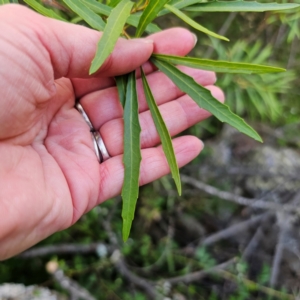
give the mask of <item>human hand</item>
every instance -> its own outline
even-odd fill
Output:
[[[16,5],[5,5],[0,8],[0,89],[2,94],[0,105],[0,259],[6,259],[24,250],[52,234],[71,226],[85,213],[104,201],[120,193],[123,181],[124,170],[122,161],[123,143],[123,130],[122,111],[113,77],[134,70],[142,64],[162,114],[172,135],[176,135],[190,126],[208,117],[209,113],[199,108],[195,102],[185,95],[167,78],[147,61],[153,51],[177,55],[185,55],[193,48],[195,40],[192,34],[184,29],[172,29],[155,34],[146,39],[128,40],[120,39],[113,53],[97,73],[90,77],[88,71],[101,33],[81,26],[61,22],[43,17],[22,6]],[[140,184],[146,184],[168,173],[169,169],[161,147],[158,136],[143,95],[141,81],[138,79],[138,88],[140,119],[142,129],[141,138],[142,156]],[[111,157],[99,165],[94,149],[89,129],[79,112],[74,109],[75,99],[79,99],[92,122],[95,129],[99,130]],[[199,154],[203,145],[196,137],[183,136],[174,139],[174,147],[179,166],[185,165]],[[210,89],[215,97],[222,101],[224,97],[222,91],[213,85],[215,81],[214,73],[181,67],[183,71],[191,75],[200,83]]]

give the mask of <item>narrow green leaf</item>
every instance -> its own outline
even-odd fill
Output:
[[[109,2],[109,6],[111,7],[115,7],[122,1],[120,0],[112,0],[110,1]]]
[[[149,3],[145,9],[141,17],[140,18],[136,33],[136,37],[140,37],[143,33],[147,25],[153,21],[157,16],[157,15],[159,12],[169,0],[149,0]]]
[[[76,24],[84,20],[79,16],[78,16],[74,17],[74,18],[70,20],[70,23]]]
[[[282,10],[293,9],[299,7],[299,4],[289,3],[261,3],[254,1],[214,1],[210,2],[202,3],[184,8],[188,11],[205,12],[252,12],[277,11]]]
[[[177,85],[179,89],[187,94],[202,108],[210,112],[221,121],[229,124],[237,129],[241,132],[253,138],[258,141],[262,142],[261,138],[253,128],[249,126],[246,122],[231,111],[228,106],[223,104],[217,100],[212,96],[211,92],[200,85],[191,77],[182,72],[175,67],[167,62],[162,61],[154,57],[151,57],[151,61]]]
[[[109,16],[113,8],[102,3],[98,2],[94,0],[81,0],[82,4],[83,3],[92,10],[96,13],[97,13],[101,14],[105,16]],[[135,27],[139,26],[138,25],[141,14],[139,13],[135,13],[137,14],[132,15],[127,19],[126,23]],[[155,24],[148,24],[146,31],[149,33],[154,33],[162,30]]]
[[[174,14],[185,22],[192,27],[206,34],[211,36],[222,40],[229,41],[229,39],[225,37],[211,31],[199,24],[193,20],[183,13],[178,9],[170,5],[166,4],[164,7],[171,11]]]
[[[138,196],[139,186],[139,178],[141,158],[140,143],[140,134],[141,130],[139,122],[138,103],[136,84],[135,72],[131,72],[128,77],[128,81],[126,91],[126,98],[124,110],[124,150],[123,161],[125,169],[123,186],[122,191],[123,206],[122,207],[123,229],[123,240],[126,241],[129,236],[132,223],[134,218],[135,208]]]
[[[96,13],[98,13],[108,17],[110,14],[113,8],[102,3],[98,2],[94,0],[81,0],[82,4],[83,2],[85,6],[88,7]]]
[[[0,5],[7,4],[11,3],[10,2],[9,0],[0,0]]]
[[[170,1],[170,3],[169,4],[178,9],[181,9],[194,4],[199,3],[199,0],[179,0],[177,1]],[[169,13],[171,12],[167,9],[162,9],[158,14],[158,16],[161,16]]]
[[[92,62],[89,73],[92,74],[96,72],[101,66],[106,59],[113,50],[116,43],[119,37],[122,32],[127,19],[129,17],[131,9],[133,5],[133,2],[126,0],[122,0],[111,12],[111,13],[107,20],[107,24],[105,28],[102,36],[98,44],[96,54]]]
[[[135,14],[130,16],[128,19],[127,23],[130,25],[135,26],[133,27],[138,27],[139,21],[141,17],[141,14],[137,13]],[[155,33],[161,31],[161,29],[158,25],[151,23],[150,24],[149,23],[145,29],[145,31],[148,33]]]
[[[93,28],[98,30],[100,31],[104,30],[105,24],[105,23],[100,16],[93,12],[92,10],[85,6],[83,2],[79,0],[63,0],[63,1],[71,10],[75,12],[88,24]]]
[[[38,1],[32,0],[25,0],[23,1],[35,10],[41,14],[48,17],[56,19],[63,21],[67,21],[66,20],[52,10],[44,7],[44,6],[37,2]]]
[[[143,86],[146,100],[152,116],[155,125],[158,133],[160,137],[163,149],[169,165],[173,179],[174,179],[179,195],[181,195],[181,184],[178,165],[177,164],[176,158],[171,138],[166,125],[163,119],[156,103],[153,96],[145,75],[141,67],[141,69]]]
[[[119,99],[123,108],[124,108],[126,99],[126,90],[128,79],[128,75],[126,74],[124,75],[123,75],[115,77],[116,84],[117,86]]]
[[[229,73],[237,73],[250,74],[257,73],[255,74],[269,73],[284,72],[287,70],[280,68],[269,66],[253,64],[245,63],[233,62],[210,60],[206,59],[202,59],[190,57],[184,57],[168,55],[158,54],[153,54],[154,57],[162,61],[169,62],[167,63],[182,65],[198,69],[208,70],[216,72]]]

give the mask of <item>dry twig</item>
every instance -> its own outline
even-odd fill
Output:
[[[237,258],[232,258],[232,259],[211,268],[212,269],[197,271],[199,272],[195,272],[185,275],[162,280],[165,282],[168,282],[169,284],[174,285],[180,283],[190,284],[190,283],[201,280],[201,279],[210,274],[212,274],[219,270],[225,269],[226,268],[232,264],[236,262]]]
[[[100,242],[96,242],[89,244],[85,245],[79,244],[62,244],[49,246],[37,247],[28,250],[24,252],[19,255],[20,258],[31,258],[44,256],[54,254],[86,254],[95,253],[99,247],[103,247],[103,246],[108,249],[111,248],[109,245],[106,245]]]
[[[107,232],[110,242],[113,246],[115,249],[111,257],[111,260],[120,274],[131,283],[132,283],[137,287],[145,291],[145,292],[148,296],[151,299],[160,299],[157,297],[159,297],[152,283],[143,278],[140,277],[136,275],[132,272],[130,270],[126,264],[123,256],[120,251],[117,238],[111,227],[111,224],[107,221],[103,220],[102,222],[103,226]]]
[[[58,267],[58,263],[53,261],[50,261],[47,265],[46,267],[47,271],[51,274],[56,282],[63,288],[69,292],[72,300],[82,299],[85,300],[96,300],[88,291],[81,286],[75,281],[65,275],[63,271]]]
[[[263,237],[263,234],[261,226],[259,226],[252,238],[245,249],[242,255],[242,260],[246,261],[251,257],[252,253],[254,253],[257,248],[259,244],[259,243]]]
[[[266,294],[267,295],[274,297],[281,300],[281,299],[294,300],[296,299],[293,295],[287,294],[273,289],[259,284],[246,278],[239,278],[235,275],[228,272],[222,269],[220,269],[216,271],[217,274],[228,280],[232,281],[237,282],[241,280],[245,285],[247,287],[252,290],[255,290],[260,291]]]
[[[203,240],[200,244],[200,246],[207,246],[215,243],[223,239],[225,239],[235,235],[236,234],[240,233],[241,231],[245,231],[261,222],[261,221],[265,214],[261,214],[263,215],[256,216],[250,219],[233,225],[228,228],[227,228],[209,236]]]
[[[295,205],[283,204],[285,205],[277,204],[278,203],[264,201],[260,199],[254,199],[256,198],[251,199],[243,197],[224,191],[222,191],[212,186],[206,184],[202,182],[191,177],[185,175],[181,175],[182,182],[192,185],[200,190],[201,190],[210,195],[216,196],[223,200],[231,201],[240,205],[248,206],[256,208],[263,209],[271,210],[281,212],[287,212],[292,213],[299,212],[299,207]]]
[[[136,275],[132,272],[131,272],[126,264],[122,255],[120,251],[119,250],[115,250],[113,254],[111,259],[119,273],[131,283],[145,291],[145,292],[150,298],[151,299],[157,299],[158,296],[152,283],[147,280]]]
[[[280,268],[283,256],[283,254],[287,239],[291,230],[292,217],[288,215],[284,214],[277,214],[278,224],[280,228],[278,239],[272,265],[272,272],[270,280],[270,286],[275,287],[278,282],[278,280],[280,273]]]

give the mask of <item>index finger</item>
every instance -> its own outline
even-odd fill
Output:
[[[150,35],[146,38],[153,41],[153,52],[158,53],[173,55],[184,56],[190,52],[193,48],[196,42],[196,38],[191,32],[186,29],[180,28],[174,28],[166,30]],[[89,93],[106,88],[110,87],[115,85],[115,81],[111,78],[104,78],[98,79],[94,78],[88,79],[81,79],[77,78],[72,80],[75,92],[77,99]],[[154,71],[155,69],[153,65],[147,61],[143,66],[144,74],[148,74]],[[135,60],[135,53],[133,48],[131,60]],[[137,73],[137,77],[140,77],[139,70]]]

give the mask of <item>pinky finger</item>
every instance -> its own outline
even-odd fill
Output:
[[[100,187],[98,203],[99,204],[107,200],[120,194],[121,192],[124,176],[124,167],[122,161],[122,155],[118,155],[106,161],[100,165]],[[168,164],[161,146],[145,149],[142,150],[142,159],[140,171],[140,186],[151,182],[169,173],[170,171]],[[184,166],[196,157],[200,153],[203,148],[203,143],[198,138],[191,136],[182,136],[173,140],[173,145],[179,168],[180,167]]]

